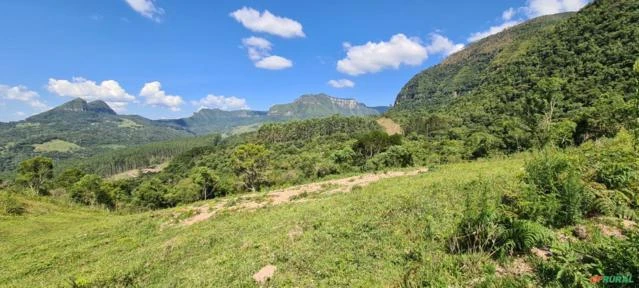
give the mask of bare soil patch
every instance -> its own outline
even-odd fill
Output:
[[[427,172],[429,169],[424,167],[409,171],[395,171],[383,173],[370,173],[356,176],[333,180],[329,180],[307,184],[295,186],[270,192],[265,195],[261,200],[256,198],[254,194],[249,194],[241,196],[233,205],[228,205],[230,200],[226,199],[222,200],[212,207],[205,205],[197,208],[198,214],[183,220],[182,224],[188,226],[208,219],[212,217],[223,210],[233,211],[242,210],[252,210],[269,205],[278,205],[291,202],[302,202],[308,199],[297,199],[299,195],[306,194],[317,194],[321,193],[330,194],[350,192],[355,186],[363,187],[375,182],[385,179],[406,176],[412,176]]]

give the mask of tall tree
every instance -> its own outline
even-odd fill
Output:
[[[201,191],[202,199],[206,200],[210,196],[215,196],[215,190],[218,185],[218,181],[208,168],[204,167],[197,167],[192,169],[190,177],[194,183],[200,186]]]
[[[46,185],[53,177],[53,159],[42,157],[36,157],[31,159],[21,162],[18,168],[18,173],[16,181],[29,188],[35,193],[42,195],[47,194]]]
[[[258,191],[261,185],[265,183],[264,173],[268,165],[269,156],[269,152],[263,145],[249,144],[245,144],[237,147],[234,151],[232,157],[234,172],[243,180],[245,189],[253,191]]]

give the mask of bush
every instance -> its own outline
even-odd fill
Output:
[[[165,185],[156,178],[153,178],[142,183],[133,193],[134,203],[139,206],[151,209],[155,209],[166,208],[172,206],[170,201],[167,197],[167,189]]]
[[[554,150],[546,150],[526,164],[524,181],[531,186],[524,192],[524,200],[519,203],[520,212],[526,218],[543,223],[559,227],[576,223],[585,213],[587,204],[584,185],[580,177],[580,173],[574,161],[565,154]]]
[[[0,192],[0,213],[7,215],[21,215],[26,212],[26,208],[24,204],[20,202],[7,192]]]
[[[386,168],[395,167],[407,167],[413,165],[413,158],[411,153],[402,146],[392,146],[385,152],[383,152],[376,155],[371,159],[367,161],[366,166],[366,170],[378,170]]]
[[[103,181],[101,177],[97,175],[90,174],[83,177],[69,189],[71,199],[72,199],[76,202],[87,205],[103,205],[111,209],[115,207],[115,203],[108,186]]]
[[[500,202],[501,195],[492,191],[500,185],[492,181],[483,182],[479,181],[473,181],[465,187],[467,195],[463,217],[449,241],[449,251],[453,253],[473,252],[483,252],[498,256],[512,255],[517,253],[528,252],[531,248],[544,246],[553,242],[554,236],[552,231],[538,223],[518,219],[510,214]],[[479,195],[479,199],[474,198],[473,194]]]

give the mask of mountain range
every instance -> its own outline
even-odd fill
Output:
[[[78,98],[47,111],[30,117],[22,121],[7,123],[0,123],[0,171],[12,170],[20,160],[37,155],[43,155],[57,159],[65,159],[75,157],[85,157],[112,150],[142,144],[198,135],[214,133],[231,134],[255,130],[263,123],[323,117],[337,114],[349,116],[364,115],[376,115],[385,111],[388,107],[369,107],[353,99],[343,99],[322,94],[302,95],[292,103],[275,105],[267,111],[257,111],[247,110],[227,111],[216,109],[201,109],[188,118],[165,120],[152,120],[136,115],[119,115],[104,102],[99,100],[90,102]]]

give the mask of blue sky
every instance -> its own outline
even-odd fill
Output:
[[[354,98],[369,105],[391,105],[401,87],[415,74],[476,40],[536,16],[577,10],[585,5],[586,0],[456,1],[428,1],[408,0],[386,1],[287,1],[241,1],[115,0],[105,1],[67,0],[0,1],[0,34],[3,40],[0,48],[0,121],[19,120],[77,97],[105,100],[122,114],[137,114],[154,119],[185,117],[203,107],[213,108],[266,110],[273,104],[289,102],[303,94],[324,92],[337,97]]]

